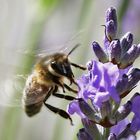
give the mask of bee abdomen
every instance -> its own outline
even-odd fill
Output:
[[[30,117],[35,115],[36,114],[40,111],[43,104],[43,102],[48,93],[50,87],[45,85],[41,85],[41,84],[37,82],[37,78],[33,73],[32,75],[28,77],[25,88],[24,88],[22,100],[23,108],[25,109],[25,113]]]
[[[40,103],[37,103],[29,105],[25,105],[24,108],[25,106],[25,111],[28,116],[31,117],[35,115],[39,112],[40,112],[41,108],[43,103],[42,102],[38,102]]]

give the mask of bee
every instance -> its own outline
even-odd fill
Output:
[[[72,88],[65,83],[64,79],[66,78],[70,83],[71,84],[69,85],[74,84],[78,86],[74,79],[74,75],[71,66],[84,70],[86,70],[87,69],[83,66],[73,63],[69,61],[69,56],[79,45],[77,44],[68,54],[64,53],[60,53],[60,52],[49,55],[47,55],[40,59],[35,65],[32,74],[27,78],[25,86],[23,93],[22,102],[23,102],[23,106],[27,115],[27,116],[31,117],[40,112],[41,108],[43,104],[51,111],[58,114],[64,118],[69,119],[72,124],[72,120],[71,118],[67,112],[63,110],[46,103],[47,99],[52,95],[57,97],[59,98],[63,98],[70,101],[71,100],[75,99],[74,97],[62,94],[57,93],[59,88],[63,88],[63,93],[65,93],[65,89],[72,92],[77,93],[77,90],[72,89]]]

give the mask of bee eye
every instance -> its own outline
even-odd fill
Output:
[[[57,61],[52,61],[51,63],[52,65],[57,63],[55,62]]]
[[[57,63],[56,61],[52,61],[54,62],[51,62],[51,66],[54,71],[60,74],[63,74],[64,75],[65,68],[63,64],[61,63]]]
[[[52,69],[57,73],[67,77],[72,77],[73,73],[72,75],[72,71],[70,67],[70,64],[65,62],[61,63],[55,62],[57,61],[52,61],[51,64]]]
[[[52,61],[54,62],[51,62],[51,67],[54,69],[56,69],[57,66],[56,61]]]

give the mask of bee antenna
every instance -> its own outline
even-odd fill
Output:
[[[82,44],[76,44],[68,54],[67,56],[69,56],[76,48],[77,50],[77,46],[78,47]]]

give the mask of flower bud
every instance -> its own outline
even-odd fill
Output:
[[[109,101],[105,101],[107,102],[103,102],[101,107],[100,110],[102,119],[104,119],[106,117],[110,118],[111,117],[110,114],[112,110],[111,109],[111,105]]]
[[[105,33],[105,40],[107,40],[111,42],[114,38],[115,39],[117,31],[117,17],[115,8],[112,7],[108,9],[106,13],[106,21],[105,28],[106,26]]]
[[[135,93],[131,99],[132,105],[132,111],[139,119],[140,117],[140,108],[139,110],[140,102],[140,94],[139,93]]]
[[[134,115],[134,116],[131,123],[130,130],[132,130],[134,133],[135,135],[140,129],[140,118],[136,115]]]
[[[100,139],[100,133],[97,126],[94,122],[87,119],[82,119],[82,122],[85,129],[88,133],[93,139]]]
[[[128,82],[128,77],[125,73],[122,77],[122,79],[117,82],[116,88],[118,92],[120,95],[121,97],[125,92],[126,90],[127,92]]]
[[[129,100],[127,103],[119,107],[115,114],[116,121],[118,122],[124,119],[128,116],[131,111],[132,107],[132,104]]]
[[[127,67],[132,64],[133,64],[134,60],[135,61],[137,54],[138,47],[137,47],[134,43],[131,47],[124,55],[121,59],[121,63],[120,68],[124,68],[123,69]]]
[[[106,25],[106,33],[107,37],[110,41],[114,39],[115,39],[116,35],[116,31],[117,33],[115,25],[113,20],[111,20],[107,22]]]
[[[106,23],[111,20],[115,21],[114,22],[114,25],[117,31],[117,20],[116,9],[113,7],[111,7],[107,10],[106,15]]]
[[[131,140],[136,140],[135,134],[130,128],[131,124],[128,124],[124,130],[118,135],[117,139],[119,140],[124,139],[125,140],[129,140],[131,137]]]
[[[99,60],[100,61],[103,63],[109,62],[108,61],[108,57],[104,51],[97,42],[93,42],[92,45],[93,49],[95,53],[95,54]]]
[[[140,69],[136,68],[134,68],[127,74],[129,75],[124,74],[126,75],[123,75],[122,79],[119,81],[118,82],[116,86],[116,88],[118,92],[119,93],[121,98],[125,97],[136,85],[139,81],[140,79]]]
[[[137,57],[135,59],[139,57],[140,55],[140,44],[138,44],[137,47],[137,52],[135,57]]]
[[[120,62],[121,53],[121,49],[120,42],[119,40],[113,40],[110,45],[109,47],[110,51],[110,58],[113,63],[115,63],[115,64]]]
[[[87,104],[89,103],[86,103],[81,97],[79,100],[79,106],[83,114],[89,119],[94,121],[95,122],[99,123],[101,119],[102,118],[99,118],[96,114],[96,112]]]
[[[133,34],[129,32],[127,32],[121,39],[120,43],[122,48],[122,55],[124,55],[127,51],[127,49],[128,51],[131,46],[133,42]]]
[[[80,128],[78,135],[77,133],[78,140],[93,140],[90,135],[86,132],[84,128],[82,128],[81,130]]]
[[[129,80],[128,85],[128,89],[126,90],[131,90],[134,86],[135,88],[135,86],[140,80],[140,69],[136,68],[134,68],[130,71],[132,72],[128,75]]]

